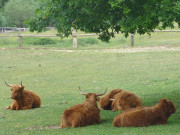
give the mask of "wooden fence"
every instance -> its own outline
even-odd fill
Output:
[[[0,33],[11,33],[9,32],[20,31],[18,30],[23,31],[26,32],[24,31],[29,31],[29,28],[24,28],[10,27],[0,27]]]
[[[40,35],[26,34],[22,34],[20,30],[18,33],[18,35],[12,35],[4,36],[0,36],[1,37],[18,37],[19,45],[19,47],[22,47],[22,42],[23,44],[22,39],[24,37],[57,37],[57,35]],[[78,47],[77,38],[78,37],[94,36],[96,36],[99,34],[77,34],[76,31],[73,31],[73,35],[70,37],[73,37],[73,48],[77,48]],[[157,30],[154,32],[180,32],[180,30]],[[131,46],[134,46],[134,34],[131,34]]]

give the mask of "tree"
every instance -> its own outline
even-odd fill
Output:
[[[6,19],[4,15],[3,14],[3,8],[5,4],[8,0],[0,0],[0,27],[2,27],[6,25]]]
[[[0,0],[0,8],[2,8],[8,0]]]
[[[56,0],[44,0],[38,10],[36,10],[36,16],[27,21],[30,27],[30,31],[36,31],[41,32],[46,29],[46,27],[52,24],[56,27],[60,36],[65,36],[66,37],[72,34],[72,27],[78,30],[78,29],[82,31],[98,33],[101,40],[105,41],[109,41],[110,38],[114,37],[114,34],[120,32],[124,33],[126,37],[131,33],[135,34],[136,33],[143,34],[153,32],[157,27],[161,29],[166,29],[164,28],[169,27],[174,28],[174,22],[180,23],[180,0],[60,0],[62,1]]]
[[[24,21],[33,16],[36,8],[37,8],[37,5],[35,1],[33,0],[10,0],[5,4],[4,9],[4,16],[6,17],[8,25],[11,26],[23,27],[25,26]]]
[[[2,13],[0,11],[0,28],[2,25]]]
[[[6,20],[5,16],[0,12],[0,27],[2,27],[6,26],[7,21]]]

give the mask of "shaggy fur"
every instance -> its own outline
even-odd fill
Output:
[[[142,107],[142,102],[140,98],[135,94],[131,92],[123,90],[124,91],[122,91],[118,93],[114,96],[114,101],[112,102],[111,109],[114,111],[123,110],[123,111],[130,108]]]
[[[113,90],[112,90],[101,98],[99,96],[98,98],[100,109],[104,110],[102,109],[107,110],[111,110],[111,108],[112,100],[110,99],[114,99],[114,96],[118,93],[124,91],[120,89],[115,89]]]
[[[13,99],[12,104],[12,105],[7,107],[6,109],[17,110],[24,110],[29,109],[36,108],[40,107],[41,103],[41,99],[40,98],[37,94],[32,91],[27,90],[23,89],[26,87],[19,85],[12,85],[11,90],[11,98]]]
[[[71,107],[71,108],[65,110],[63,114],[61,119],[61,123],[60,127],[62,128],[71,127],[77,127],[89,125],[95,124],[99,124],[100,122],[100,114],[99,110],[97,106],[96,100],[97,96],[95,93],[89,93],[86,97],[86,98],[85,102],[82,103]]]
[[[173,102],[167,99],[161,99],[159,103],[154,106],[150,107],[144,107],[133,108],[125,111],[116,116],[113,121],[113,126],[120,127],[139,127],[153,125],[167,124],[168,119],[171,115],[171,114],[175,113],[176,110],[174,105]]]

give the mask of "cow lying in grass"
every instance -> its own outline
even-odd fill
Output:
[[[33,91],[25,90],[25,86],[22,85],[22,83],[21,81],[21,85],[10,85],[5,82],[6,85],[10,87],[11,87],[11,99],[13,99],[12,104],[12,105],[7,107],[6,109],[17,110],[24,110],[28,109],[37,108],[41,106],[41,100],[39,96],[35,93]]]
[[[171,114],[175,113],[176,110],[174,105],[173,102],[167,99],[161,99],[159,103],[154,106],[150,107],[144,107],[133,108],[125,111],[116,116],[113,121],[113,126],[120,127],[139,127],[153,125],[167,124],[168,119],[171,115]]]
[[[99,110],[97,106],[97,101],[96,103],[97,96],[101,96],[104,95],[107,90],[102,94],[90,93],[86,93],[88,94],[82,93],[82,92],[80,88],[79,86],[80,94],[87,96],[85,102],[73,106],[68,109],[65,110],[62,116],[61,121],[60,127],[62,128],[71,127],[77,127],[89,125],[98,124],[100,123],[100,114]]]
[[[131,108],[139,107],[142,106],[142,102],[140,98],[135,94],[131,92],[120,89],[115,89],[113,90],[112,90],[101,98],[98,98],[99,103],[100,107],[100,109],[109,110],[117,111],[119,110],[123,110]]]
[[[108,93],[103,96],[102,98],[98,97],[97,96],[99,103],[100,109],[103,110],[103,109],[106,110],[111,110],[112,108],[111,109],[112,99],[114,99],[114,96],[118,93],[124,90],[119,89],[115,89],[113,90],[112,90]]]
[[[126,91],[124,90],[118,93],[113,97],[115,98],[110,100],[113,100],[111,107],[112,111],[116,111],[121,110],[123,111],[130,108],[142,107],[142,102],[141,100],[137,95],[132,92]]]

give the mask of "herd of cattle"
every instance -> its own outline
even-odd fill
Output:
[[[154,106],[150,107],[144,107],[140,98],[135,94],[131,92],[119,89],[115,89],[106,94],[107,88],[103,93],[97,94],[99,93],[83,93],[79,87],[80,94],[86,96],[86,99],[83,103],[75,105],[65,110],[62,116],[61,121],[60,128],[73,127],[77,127],[96,124],[100,124],[100,110],[109,110],[116,111],[120,110],[124,111],[114,117],[113,124],[114,127],[138,127],[153,125],[163,124],[167,124],[168,119],[176,110],[173,102],[167,99],[161,99],[159,103]],[[18,110],[23,110],[28,109],[37,108],[41,106],[41,100],[39,96],[35,93],[31,91],[23,89],[26,88],[22,84],[18,85],[8,85],[5,80],[5,84],[11,88],[11,98],[13,99],[12,104],[5,109]],[[100,103],[98,108],[97,101]],[[104,95],[102,98],[98,97]]]

